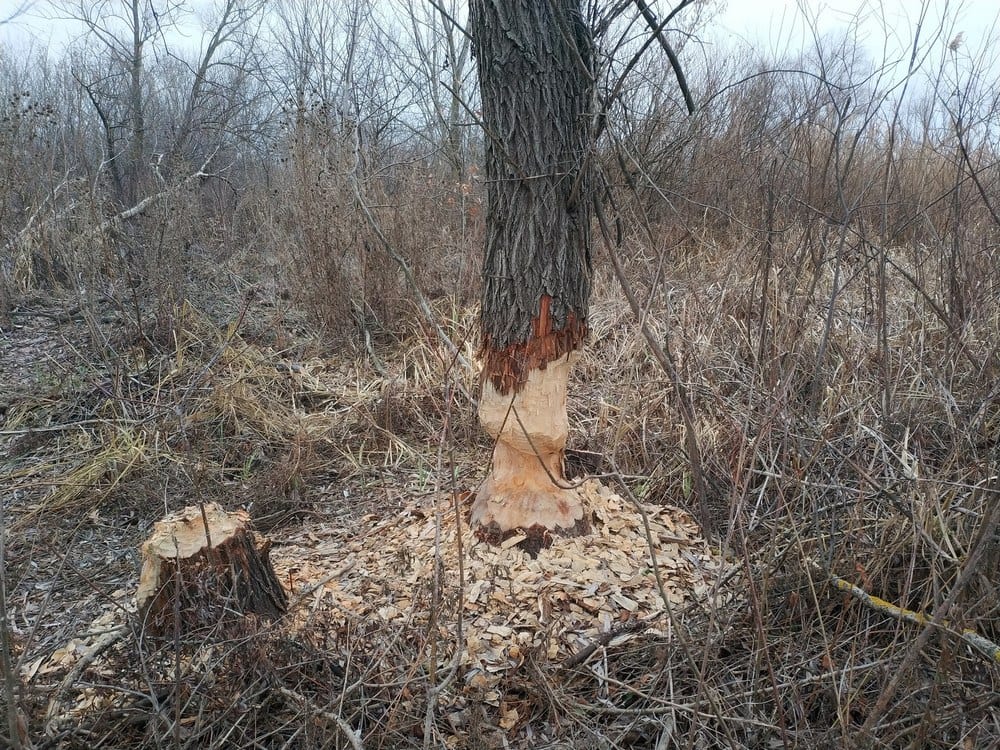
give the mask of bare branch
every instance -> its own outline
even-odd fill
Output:
[[[18,6],[11,12],[7,16],[0,18],[0,26],[8,24],[12,22],[29,11],[34,4],[34,0],[23,0],[19,6]]]
[[[676,15],[680,11],[695,0],[683,0],[665,17],[663,21],[658,23],[655,15],[644,0],[634,0],[652,33],[666,54],[677,79],[678,85],[683,95],[689,114],[694,114],[696,107],[678,57],[663,34],[664,28]]]

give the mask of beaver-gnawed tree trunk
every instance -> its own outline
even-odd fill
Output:
[[[258,536],[251,528],[249,515],[244,511],[228,513],[213,502],[203,505],[186,507],[156,523],[152,534],[142,545],[143,564],[136,599],[143,632],[149,636],[179,635],[198,631],[223,633],[237,623],[246,624],[245,614],[266,619],[277,619],[287,610],[287,597],[275,574],[268,557],[270,542]]]
[[[475,45],[481,91],[487,189],[486,240],[481,317],[483,369],[480,420],[496,441],[492,472],[473,503],[472,520],[490,537],[521,528],[537,536],[553,530],[572,533],[586,529],[583,504],[578,493],[565,487],[563,464],[568,428],[566,397],[570,367],[586,336],[590,287],[592,182],[588,167],[592,128],[592,36],[576,0],[472,0],[469,23]]]

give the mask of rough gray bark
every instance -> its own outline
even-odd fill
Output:
[[[500,393],[520,390],[529,372],[581,346],[586,334],[591,268],[591,180],[586,153],[591,146],[593,78],[591,74],[592,38],[576,0],[472,0],[470,7],[470,29],[478,62],[483,122],[486,130],[485,169],[487,183],[486,242],[481,320],[484,373]]]

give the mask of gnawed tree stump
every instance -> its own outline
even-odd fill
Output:
[[[564,476],[565,447],[568,434],[567,391],[570,368],[577,357],[575,352],[548,363],[545,369],[531,370],[518,393],[501,394],[487,377],[483,382],[479,407],[481,424],[496,441],[493,454],[492,471],[479,490],[471,511],[471,523],[480,530],[480,537],[491,543],[498,543],[520,532],[527,536],[524,548],[533,554],[551,543],[551,531],[570,536],[588,532],[583,496]]]
[[[136,597],[143,632],[156,636],[185,634],[204,629],[225,628],[251,614],[267,619],[275,619],[287,611],[287,597],[276,576],[269,560],[270,542],[253,531],[246,511],[228,513],[211,502],[203,506],[190,506],[156,523],[152,534],[142,545],[143,565]]]
[[[530,553],[550,544],[554,535],[568,536],[588,533],[588,514],[580,491],[565,480],[564,461],[568,430],[566,402],[570,369],[587,339],[592,269],[592,210],[598,182],[590,156],[595,140],[594,81],[588,72],[596,45],[580,0],[508,3],[474,0],[469,3],[469,31],[477,52],[483,123],[494,136],[484,143],[487,200],[479,352],[483,367],[479,415],[484,428],[496,440],[491,474],[478,493],[470,517],[481,539],[501,544],[516,536],[524,536],[523,548]]]

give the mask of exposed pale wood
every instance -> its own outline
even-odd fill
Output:
[[[137,606],[144,632],[157,635],[215,627],[248,613],[275,619],[287,610],[287,598],[268,560],[269,542],[252,531],[248,514],[244,510],[228,513],[215,504],[201,506],[189,506],[157,523],[152,534],[142,546],[143,566],[136,596]]]
[[[544,369],[531,371],[522,389],[515,393],[501,395],[489,380],[484,380],[479,409],[480,420],[487,432],[496,440],[491,473],[477,495],[472,510],[472,524],[505,532],[520,528],[573,529],[584,519],[584,506],[579,490],[566,487],[563,464],[568,428],[566,404],[569,373],[576,355],[570,355],[549,363]]]

